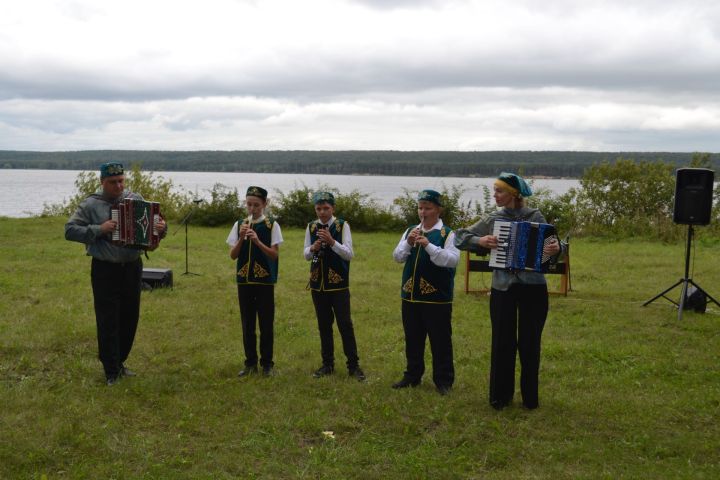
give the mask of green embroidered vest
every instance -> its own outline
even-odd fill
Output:
[[[328,246],[323,251],[322,255],[315,256],[310,266],[310,275],[309,288],[318,291],[329,291],[340,290],[349,288],[349,278],[350,262],[343,259]],[[345,221],[336,218],[332,225],[329,228],[329,232],[335,241],[342,243],[342,231]],[[318,226],[320,222],[316,220],[308,224],[311,245],[318,239]]]
[[[402,279],[401,298],[406,301],[429,303],[451,303],[453,299],[455,268],[440,267],[432,263],[425,249],[415,245],[405,263]],[[443,248],[449,234],[452,230],[444,225],[441,229],[432,230],[424,235],[433,245]]]
[[[237,284],[275,284],[277,281],[278,269],[278,260],[270,258],[266,255],[255,245],[250,240],[244,240],[237,259]],[[264,220],[258,223],[251,224],[261,242],[267,246],[271,246],[271,236],[274,219],[266,217]],[[242,222],[242,221],[238,221],[238,232]]]

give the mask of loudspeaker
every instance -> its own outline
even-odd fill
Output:
[[[679,168],[676,173],[676,185],[673,218],[674,223],[690,225],[706,225],[710,223],[711,216],[714,176],[714,171],[703,168]]]
[[[172,270],[168,269],[148,268],[144,268],[142,274],[142,280],[144,289],[149,289],[167,287],[173,288],[173,277]]]

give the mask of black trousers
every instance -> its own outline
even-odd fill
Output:
[[[131,350],[137,329],[140,307],[142,273],[143,265],[141,259],[126,263],[114,263],[93,259],[91,266],[91,281],[93,292],[97,331],[99,358],[103,365],[106,377],[110,378],[118,375]]]
[[[546,285],[513,284],[508,291],[491,290],[490,313],[492,325],[492,333],[489,400],[491,405],[501,407],[511,403],[514,393],[515,367],[517,352],[519,352],[521,371],[520,381],[523,404],[528,408],[535,408],[539,405],[538,394],[538,381],[540,360],[541,338],[548,311],[548,294]]]
[[[321,342],[321,353],[323,365],[328,366],[334,366],[334,342],[332,325],[335,320],[343,343],[343,350],[347,360],[346,364],[349,370],[356,368],[359,363],[355,335],[350,310],[350,296],[349,289],[334,291],[312,291],[312,298],[317,318]]]
[[[450,387],[454,382],[454,373],[451,320],[452,314],[452,304],[419,303],[402,301],[402,317],[405,339],[407,366],[404,376],[414,382],[419,382],[424,374],[425,368],[424,357],[426,337],[429,337],[432,356],[433,372],[433,381],[437,387]]]
[[[259,325],[260,335],[260,365],[264,367],[273,367],[274,321],[275,310],[274,295],[274,285],[246,285],[238,284],[238,297],[240,310],[246,366],[256,366],[258,363],[256,327],[256,318]]]

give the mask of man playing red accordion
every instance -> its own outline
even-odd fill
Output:
[[[142,200],[141,195],[125,191],[125,178],[123,164],[111,162],[100,165],[101,189],[83,201],[65,225],[65,239],[85,244],[87,255],[91,256],[91,280],[96,318],[99,358],[103,365],[107,385],[114,385],[121,377],[135,375],[124,364],[132,347],[137,327],[139,316],[143,267],[141,257],[142,250],[114,244],[110,238],[118,223],[111,219],[111,207],[126,198]],[[162,237],[166,234],[167,226],[161,218],[156,226]]]

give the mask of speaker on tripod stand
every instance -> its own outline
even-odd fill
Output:
[[[714,171],[703,168],[682,168],[677,170],[673,217],[674,223],[689,225],[708,225],[711,219],[712,199],[713,193]]]
[[[684,277],[662,292],[643,304],[645,306],[662,297],[678,306],[678,320],[682,319],[682,310],[692,305],[696,311],[704,311],[707,301],[711,301],[720,307],[720,303],[708,294],[696,283],[689,276],[690,253],[691,251],[695,225],[708,225],[711,220],[714,174],[713,170],[702,168],[679,168],[676,173],[676,183],[673,216],[673,223],[688,225],[685,260],[685,268]],[[680,284],[682,287],[680,301],[676,302],[665,295]]]

